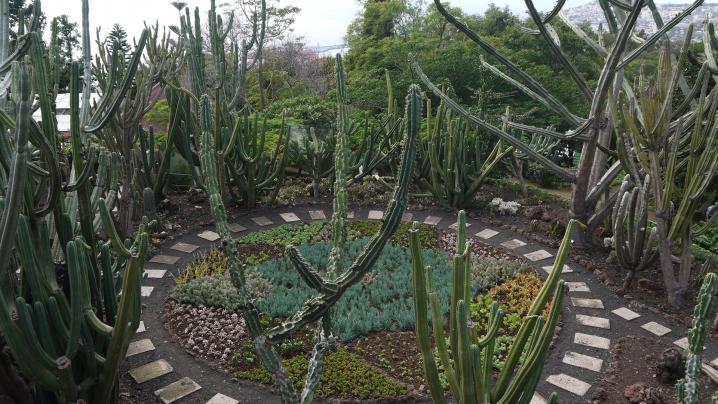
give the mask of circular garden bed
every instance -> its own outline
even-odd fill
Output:
[[[348,289],[334,307],[332,317],[333,331],[340,341],[338,349],[327,356],[323,375],[317,391],[317,396],[338,399],[365,399],[400,400],[425,395],[421,356],[415,343],[411,259],[408,249],[410,224],[402,223],[386,246],[375,266],[360,282]],[[176,286],[167,303],[165,318],[168,327],[187,351],[242,379],[270,385],[270,375],[261,365],[255,354],[250,336],[246,333],[236,293],[227,273],[227,259],[219,249],[212,249],[200,255],[175,279]],[[320,269],[327,263],[330,249],[331,230],[329,222],[317,221],[309,223],[287,224],[243,236],[238,241],[248,286],[267,330],[293,314],[312,293],[284,255],[286,245],[297,246],[304,257]],[[494,301],[502,305],[505,312],[504,323],[500,331],[493,366],[499,371],[511,342],[542,283],[537,273],[518,259],[477,240],[472,240],[473,257],[472,272],[474,299],[470,307],[474,328],[479,335],[485,331],[490,307]],[[424,263],[430,265],[444,316],[448,313],[451,290],[451,259],[455,234],[421,224],[420,233]],[[302,385],[314,342],[314,330],[308,327],[275,345],[291,378],[298,387]],[[353,221],[348,226],[347,262],[356,255],[380,226],[378,221]]]

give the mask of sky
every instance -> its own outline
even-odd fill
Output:
[[[301,8],[294,25],[294,35],[304,37],[306,43],[311,46],[320,45],[336,45],[342,43],[348,25],[355,18],[361,7],[357,0],[280,0],[280,4],[292,4]],[[178,21],[178,13],[169,0],[90,0],[90,21],[93,45],[95,37],[95,27],[100,26],[105,35],[114,23],[118,23],[124,27],[131,37],[138,37],[142,30],[144,21],[153,24],[158,21],[161,25],[176,25]],[[81,0],[42,0],[42,7],[49,19],[57,15],[68,14],[70,20],[79,23],[81,19]],[[462,8],[467,13],[482,13],[491,1],[467,0],[454,0],[449,3]],[[501,6],[507,5],[515,12],[521,15],[526,14],[523,0],[494,0],[495,4]],[[204,17],[209,6],[210,0],[186,0],[192,9],[198,6]],[[537,7],[542,10],[551,8],[555,2],[551,0],[535,0]],[[584,4],[589,0],[568,0],[566,7]]]

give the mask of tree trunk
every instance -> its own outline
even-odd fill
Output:
[[[569,217],[585,224],[588,222],[591,212],[586,199],[590,185],[590,179],[593,168],[593,163],[597,146],[600,128],[599,118],[589,129],[589,140],[583,144],[581,157],[576,172],[576,178],[573,185],[572,190],[569,212]],[[581,249],[589,249],[592,245],[591,234],[577,225],[574,236],[573,235],[574,247]]]

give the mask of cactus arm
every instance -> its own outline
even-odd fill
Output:
[[[686,16],[690,15],[694,10],[703,4],[704,0],[697,0],[680,13],[675,16],[666,24],[648,38],[637,48],[624,57],[616,67],[616,69],[620,69],[641,55],[646,50],[662,38],[669,31],[679,23],[684,20]]]
[[[74,192],[87,183],[87,181],[94,172],[94,168],[99,152],[97,148],[94,145],[89,148],[89,150],[87,158],[87,162],[82,169],[82,170],[73,183],[68,184],[62,189],[66,192]]]
[[[321,277],[317,269],[302,256],[296,248],[292,246],[287,246],[286,251],[287,255],[297,271],[306,284],[320,293],[331,293],[336,292],[336,289],[331,287],[329,283]]]
[[[122,241],[115,228],[110,211],[109,210],[104,199],[100,198],[98,204],[99,212],[103,227],[115,251],[124,257],[129,257],[132,255],[130,251],[126,249]]]
[[[563,168],[554,163],[549,159],[535,151],[516,138],[479,118],[454,101],[440,89],[433,84],[421,69],[416,61],[411,61],[412,68],[422,82],[437,96],[442,99],[447,106],[466,119],[489,133],[505,141],[526,154],[536,161],[560,176],[572,182],[576,178],[574,173]]]
[[[454,369],[453,365],[450,359],[444,335],[443,322],[443,318],[437,294],[434,287],[431,274],[431,270],[428,266],[426,269],[426,287],[432,312],[432,326],[436,350],[439,356],[440,361],[451,390],[454,396],[458,396],[459,386]]]
[[[429,267],[424,267],[421,255],[421,249],[418,232],[419,225],[418,222],[414,222],[410,234],[410,250],[412,257],[412,264],[413,276],[415,325],[417,340],[422,354],[424,371],[431,395],[434,402],[439,403],[446,403],[439,377],[429,334],[427,301],[428,295],[427,279],[431,276]],[[432,317],[433,328],[437,330],[437,324],[444,324],[440,315],[437,317]],[[440,340],[443,340],[443,334],[437,340],[437,346]],[[439,355],[446,355],[445,350]]]

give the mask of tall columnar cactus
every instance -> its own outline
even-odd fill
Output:
[[[446,403],[429,331],[431,327],[439,360],[453,397],[461,404],[478,403],[530,403],[543,368],[545,358],[552,339],[566,289],[564,282],[560,278],[561,271],[570,250],[571,239],[569,230],[562,242],[551,272],[532,304],[508,353],[505,364],[496,379],[493,373],[493,358],[498,330],[502,322],[503,313],[496,302],[491,308],[486,334],[480,337],[470,323],[468,310],[471,296],[471,274],[470,242],[466,240],[466,220],[464,211],[460,211],[458,217],[456,253],[453,258],[453,283],[449,321],[449,347],[444,340],[444,324],[430,269],[422,264],[420,240],[417,221],[412,227],[410,242],[413,266],[414,298],[417,342],[422,353],[424,370],[433,402]],[[550,300],[550,309],[546,322],[542,316]],[[553,393],[548,402],[557,403],[557,396]],[[568,225],[568,230],[572,229],[578,222],[571,220]],[[431,314],[431,325],[428,320],[429,310]]]
[[[422,176],[421,182],[442,205],[449,207],[461,208],[471,204],[476,194],[490,173],[504,157],[508,156],[514,151],[514,147],[504,147],[499,140],[489,155],[482,162],[481,155],[482,145],[480,139],[479,130],[464,119],[452,117],[452,112],[445,107],[443,103],[439,105],[433,123],[430,118],[431,110],[431,104],[429,99],[427,107],[427,135],[421,148],[425,159],[429,161],[421,166],[426,168]]]
[[[331,158],[334,153],[334,139],[330,136],[324,139],[320,139],[316,133],[315,128],[307,128],[307,133],[303,139],[303,165],[310,175],[312,180],[312,184],[313,196],[317,199],[320,195],[320,183],[322,179],[330,176],[334,170],[334,166],[331,162]]]
[[[655,77],[649,78],[642,74],[639,81],[641,85],[634,98],[609,96],[612,110],[617,118],[614,123],[617,131],[624,134],[618,138],[619,158],[633,178],[650,177],[650,192],[655,205],[656,229],[659,242],[659,258],[669,302],[674,306],[684,305],[689,284],[693,258],[691,250],[692,238],[703,230],[694,225],[694,214],[700,207],[701,199],[718,173],[718,88],[709,86],[710,74],[706,73],[711,66],[707,60],[698,76],[691,92],[697,94],[699,98],[688,97],[676,108],[672,105],[679,86],[679,80],[683,64],[686,59],[692,33],[692,24],[688,29],[677,63],[672,63],[668,46],[661,55]],[[680,267],[677,274],[673,267],[672,248],[675,244],[681,247]],[[704,37],[704,46],[708,55],[713,51],[713,41],[708,37]],[[695,107],[690,107],[691,101],[695,101]]]
[[[57,134],[51,96],[57,86],[51,74],[59,66],[52,66],[35,25],[28,25],[21,17],[18,26],[30,26],[31,32],[21,34],[14,57],[6,58],[6,38],[0,41],[0,66],[12,66],[11,72],[0,68],[4,83],[0,91],[5,102],[0,113],[0,194],[0,263],[0,330],[4,345],[22,376],[13,380],[32,384],[32,389],[16,388],[24,396],[19,402],[52,401],[63,402],[113,403],[117,401],[119,370],[129,342],[139,323],[140,309],[140,281],[148,246],[148,235],[145,225],[140,226],[133,244],[118,238],[109,207],[117,195],[115,169],[118,156],[84,143],[86,134],[99,130],[113,116],[127,86],[120,86],[105,94],[93,113],[88,112],[83,125],[80,103],[80,66],[76,62],[71,68],[71,170],[61,166],[62,152],[57,146]],[[30,115],[34,101],[38,104],[42,122],[35,122]],[[111,242],[106,244],[96,235],[100,225]],[[33,4],[35,21],[41,12],[40,1]],[[0,0],[0,15],[8,6],[8,0]],[[7,27],[0,27],[0,34],[7,34]],[[0,366],[8,367],[8,361],[4,361]]]
[[[656,227],[648,227],[648,209],[650,190],[650,176],[646,176],[643,185],[635,185],[630,175],[625,175],[618,194],[618,201],[614,206],[612,215],[613,235],[613,245],[619,265],[628,272],[624,281],[624,288],[629,286],[635,273],[650,267],[658,257],[658,241]]]
[[[383,222],[379,230],[347,268],[343,264],[346,237],[347,193],[345,179],[349,149],[349,139],[346,131],[348,119],[346,110],[342,110],[346,95],[342,90],[337,93],[339,107],[335,156],[336,179],[332,221],[332,250],[327,268],[316,268],[301,256],[295,247],[287,247],[287,254],[302,278],[315,292],[296,313],[282,324],[265,332],[261,327],[259,314],[247,290],[242,264],[239,260],[236,241],[232,240],[216,171],[217,153],[213,142],[211,105],[207,96],[201,98],[201,114],[202,136],[200,152],[205,182],[210,196],[211,209],[218,231],[223,241],[223,249],[227,255],[230,275],[239,295],[243,314],[259,358],[264,367],[272,374],[272,380],[282,396],[282,401],[288,403],[311,402],[322,372],[325,353],[335,344],[329,319],[331,309],[349,287],[357,283],[371,269],[400,222],[405,209],[409,185],[413,173],[417,139],[420,131],[421,113],[421,96],[418,87],[412,86],[407,97],[405,120],[406,134],[403,144],[402,161],[393,196],[385,213]],[[271,344],[282,339],[301,328],[312,323],[317,323],[319,337],[310,361],[307,380],[301,393],[296,391]],[[337,72],[341,74],[342,68],[341,56],[337,55]]]
[[[632,80],[626,80],[621,87],[614,87],[617,77],[624,75],[624,68],[659,43],[668,43],[667,32],[702,4],[704,0],[696,0],[664,25],[658,12],[650,13],[659,29],[647,38],[640,40],[640,45],[632,46],[636,39],[636,26],[639,16],[645,7],[655,10],[654,1],[617,2],[610,0],[599,0],[612,42],[597,41],[560,13],[566,2],[560,1],[546,14],[539,13],[532,0],[525,1],[532,24],[530,33],[541,38],[552,57],[575,84],[575,89],[590,107],[586,115],[578,116],[576,106],[563,103],[559,98],[507,57],[497,48],[454,15],[441,0],[433,0],[438,12],[459,31],[481,48],[482,53],[489,55],[501,68],[482,60],[483,67],[530,98],[545,111],[560,119],[562,124],[573,129],[563,133],[525,125],[523,129],[530,133],[539,133],[559,140],[580,142],[581,148],[580,160],[575,168],[561,167],[525,143],[459,104],[431,81],[416,62],[412,62],[412,68],[425,85],[451,109],[474,125],[523,152],[530,158],[573,184],[570,210],[572,217],[586,224],[587,229],[576,234],[575,240],[577,245],[585,248],[591,245],[591,235],[609,213],[615,197],[609,198],[605,209],[599,207],[613,179],[621,170],[621,163],[617,161],[609,164],[610,147],[615,137],[611,123],[616,117],[608,106],[608,96],[611,91],[622,92],[628,97],[633,97]],[[593,89],[563,50],[553,25],[558,18],[580,38],[585,41],[589,48],[603,59],[603,68]],[[678,79],[683,95],[691,94],[682,74]]]
[[[698,380],[703,366],[709,366],[702,362],[701,356],[703,349],[706,335],[709,329],[709,323],[708,316],[711,310],[711,306],[716,293],[716,284],[718,281],[718,276],[714,273],[708,273],[705,277],[698,295],[697,303],[694,309],[692,328],[689,332],[688,339],[689,344],[686,362],[686,373],[684,378],[678,381],[676,385],[678,404],[696,404],[700,403]],[[712,262],[706,262],[704,270],[709,272],[712,266]],[[713,396],[713,403],[718,402],[718,393]]]

